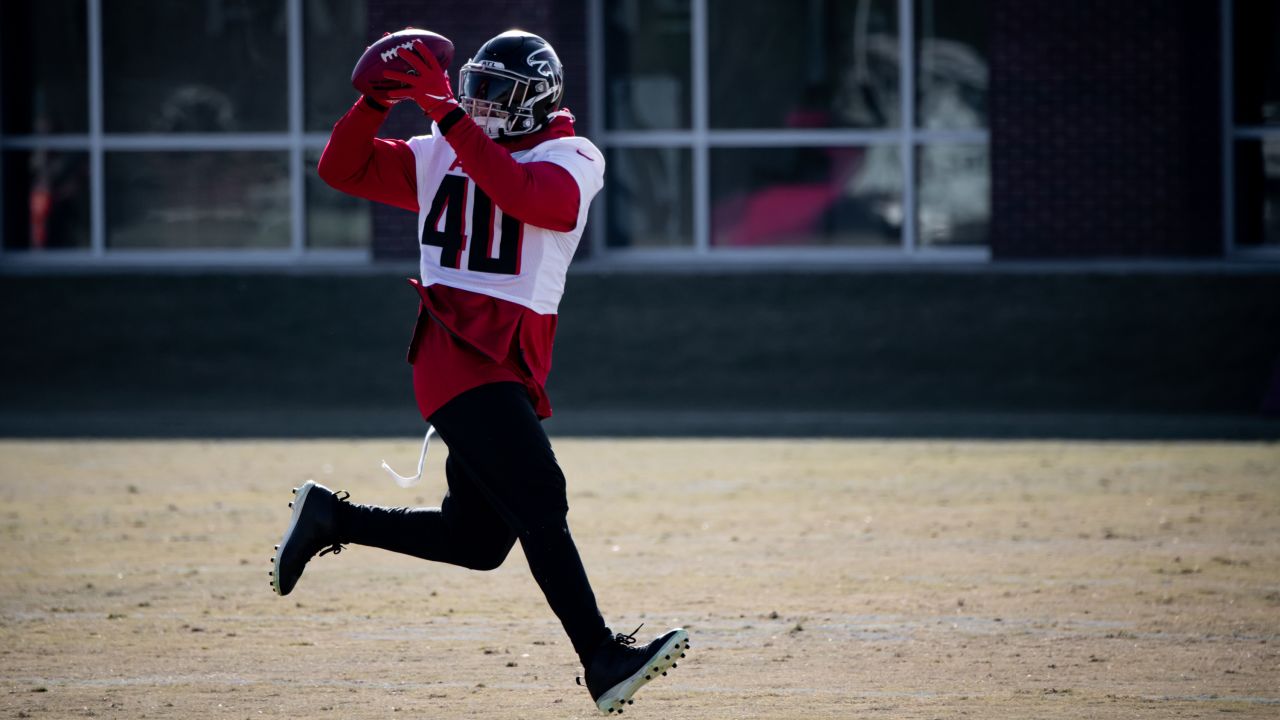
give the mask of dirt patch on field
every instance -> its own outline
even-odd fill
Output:
[[[644,638],[677,623],[690,629],[694,648],[678,670],[642,691],[627,717],[812,718],[1276,717],[1280,712],[1280,446],[1273,444],[941,443],[810,441],[562,441],[555,445],[569,478],[572,526],[606,617],[622,632],[645,622]],[[416,442],[0,442],[0,717],[186,718],[597,717],[585,691],[573,685],[577,662],[517,551],[500,570],[480,574],[359,547],[314,561],[293,595],[278,598],[269,590],[268,559],[288,519],[289,488],[308,478],[349,490],[358,502],[435,505],[443,489],[441,454],[429,459],[426,483],[401,491],[376,466],[384,457],[407,470],[417,456]]]

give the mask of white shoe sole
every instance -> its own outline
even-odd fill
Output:
[[[290,523],[280,542],[276,547],[276,552],[273,558],[273,569],[271,585],[277,595],[282,595],[280,586],[281,570],[280,566],[282,554],[282,549],[286,547],[294,531],[299,518],[305,501],[311,489],[317,485],[314,481],[308,480],[295,491],[295,497],[291,504],[293,510]]]
[[[598,709],[604,714],[622,713],[626,705],[633,703],[632,696],[647,683],[662,675],[675,666],[689,648],[687,632],[682,629],[677,629],[674,634],[651,658],[648,664],[641,668],[633,675],[606,691],[596,702]]]

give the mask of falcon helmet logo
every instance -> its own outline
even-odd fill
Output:
[[[553,73],[551,67],[551,63],[554,58],[554,53],[550,47],[544,46],[530,53],[526,59],[526,63],[542,76],[549,78],[553,77]],[[540,53],[547,53],[552,56],[548,58],[536,58]]]

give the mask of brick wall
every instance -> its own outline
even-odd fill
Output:
[[[409,0],[368,0],[368,37],[371,42],[386,31],[393,31],[410,25],[426,28],[449,37],[455,43],[456,53],[451,78],[456,85],[456,69],[487,39],[507,29],[518,27],[542,36],[554,46],[565,68],[566,84],[565,106],[576,114],[580,132],[591,126],[587,110],[587,69],[586,0],[437,0],[427,3]],[[383,205],[373,204],[373,256],[378,260],[414,259],[418,257],[416,218],[409,213]],[[427,131],[428,123],[419,110],[407,104],[393,108],[380,136],[405,138]]]
[[[1149,257],[1210,256],[1221,252],[1218,2],[1196,0],[991,0],[991,133],[993,208],[992,252],[995,258]]]

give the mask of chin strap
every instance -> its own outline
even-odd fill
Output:
[[[429,424],[423,443],[417,468],[417,474],[411,477],[402,476],[392,469],[384,459],[380,465],[387,473],[391,475],[399,487],[404,488],[412,487],[420,482],[422,478],[425,459],[432,435],[436,433],[435,428]]]

